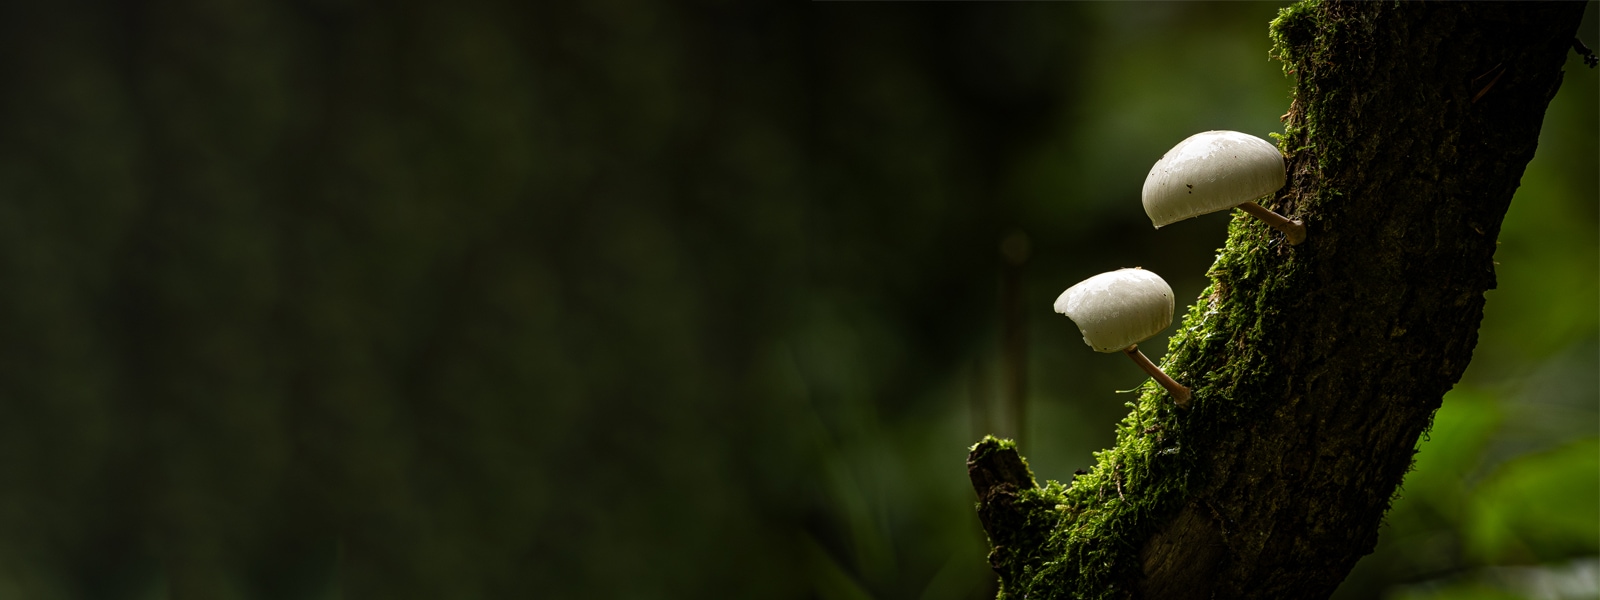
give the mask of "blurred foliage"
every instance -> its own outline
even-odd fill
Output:
[[[1265,28],[1279,4],[656,4],[621,0],[543,5],[481,0],[376,5],[353,0],[65,0],[4,8],[0,145],[0,340],[0,598],[754,597],[978,599],[994,588],[962,463],[966,446],[988,431],[1019,436],[1039,476],[1064,480],[1108,442],[1137,369],[1089,351],[1048,305],[1062,288],[1097,272],[1136,264],[1165,275],[1181,298],[1195,298],[1223,233],[1220,214],[1154,232],[1133,200],[1149,164],[1174,142],[1203,129],[1278,132],[1289,85],[1267,55]],[[1448,399],[1374,558],[1362,562],[1347,588],[1357,598],[1457,572],[1499,563],[1552,564],[1594,553],[1596,385],[1596,76],[1573,62],[1502,235],[1501,272],[1468,381]],[[1001,378],[1024,372],[1028,421],[1020,425]],[[1026,365],[1007,364],[998,343],[1007,327],[1024,332]],[[1021,319],[1004,322],[1003,285],[1017,285]]]

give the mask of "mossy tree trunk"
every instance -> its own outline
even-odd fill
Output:
[[[1051,481],[1039,486],[1010,442],[988,438],[974,447],[968,464],[1004,598],[1326,598],[1375,544],[1379,525],[1443,396],[1460,378],[1472,355],[1487,290],[1495,286],[1493,257],[1501,221],[1535,148],[1545,108],[1556,91],[1585,4],[1306,2],[1284,10],[1270,30],[1296,88],[1280,147],[1288,158],[1289,184],[1264,205],[1305,221],[1309,239],[1298,247],[1242,213],[1232,221],[1228,242],[1209,274],[1212,284],[1192,306],[1169,344],[1165,370],[1195,391],[1192,410],[1177,411],[1164,391],[1150,385],[1119,428],[1117,446],[1097,454],[1097,466],[1068,485]]]

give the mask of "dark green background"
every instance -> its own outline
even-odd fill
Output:
[[[0,448],[0,598],[982,598],[994,588],[963,465],[966,447],[987,431],[1018,435],[1007,374],[1027,373],[1022,446],[1040,477],[1064,480],[1106,444],[1140,373],[1123,358],[1091,352],[1049,303],[1065,287],[1096,272],[1138,265],[1167,277],[1183,305],[1199,293],[1229,216],[1213,215],[1153,231],[1136,198],[1148,166],[1179,139],[1206,129],[1280,132],[1291,83],[1268,57],[1266,26],[1280,4],[1036,3],[654,3],[645,1],[369,3],[347,0],[58,1],[0,8]],[[1340,597],[1523,598],[1534,583],[1594,574],[1600,493],[1596,73],[1573,57],[1507,221],[1475,362],[1443,408],[1373,558],[1361,562]],[[1006,281],[1021,287],[1010,322],[1025,334],[1020,363],[1002,353]],[[1592,2],[1581,36],[1598,48]],[[1009,236],[1019,268],[999,252]]]

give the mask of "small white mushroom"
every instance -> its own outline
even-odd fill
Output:
[[[1252,201],[1282,188],[1286,181],[1283,157],[1271,143],[1252,135],[1231,131],[1208,131],[1188,137],[1166,153],[1151,169],[1142,189],[1142,204],[1156,229],[1178,221],[1237,206],[1283,232],[1291,245],[1297,245],[1305,240],[1305,229],[1301,221],[1288,219]]]
[[[1124,352],[1152,377],[1171,393],[1180,408],[1187,408],[1191,391],[1169,377],[1138,350],[1136,344],[1152,337],[1170,325],[1174,310],[1174,295],[1169,285],[1159,275],[1137,268],[1126,268],[1097,275],[1070,287],[1057,298],[1054,304],[1055,311],[1069,317],[1079,328],[1085,342],[1098,353]]]

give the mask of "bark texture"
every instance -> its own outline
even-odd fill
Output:
[[[1012,445],[990,437],[974,446],[969,466],[1004,598],[1326,598],[1376,542],[1378,527],[1444,394],[1460,379],[1475,346],[1486,290],[1495,287],[1493,260],[1500,223],[1535,147],[1545,109],[1556,91],[1585,4],[1309,2],[1286,8],[1270,29],[1295,90],[1280,147],[1288,158],[1289,184],[1264,205],[1306,223],[1307,240],[1291,248],[1277,232],[1239,213],[1210,275],[1213,283],[1192,306],[1170,343],[1165,370],[1194,391],[1191,410],[1176,411],[1166,393],[1150,385],[1119,428],[1117,446],[1097,454],[1098,466],[1071,482],[1037,484]]]

